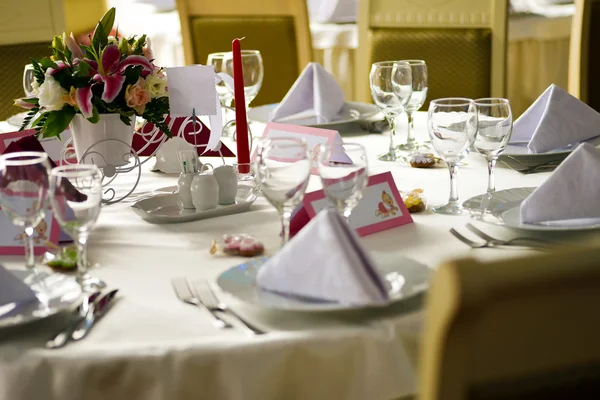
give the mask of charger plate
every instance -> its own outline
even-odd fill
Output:
[[[537,188],[531,187],[515,188],[498,191],[491,194],[483,194],[466,200],[462,206],[470,210],[472,218],[487,223],[508,228],[535,231],[557,232],[595,230],[600,229],[600,219],[592,220],[588,223],[582,219],[578,219],[535,224],[521,223],[520,218],[520,204]]]
[[[83,294],[80,286],[74,277],[54,272],[49,269],[38,267],[39,271],[35,278],[33,272],[26,270],[11,270],[11,272],[24,282],[28,284],[37,294],[38,300],[21,305],[15,308],[13,303],[0,307],[0,328],[13,327],[49,317],[63,311],[71,310],[78,306]]]
[[[249,187],[239,186],[235,204],[227,205],[223,206],[219,205],[214,209],[203,211],[197,211],[194,209],[184,209],[179,202],[179,198],[176,186],[157,189],[158,194],[138,201],[132,205],[132,210],[143,219],[151,223],[160,224],[179,223],[188,222],[234,214],[248,211],[257,197]]]
[[[382,305],[353,305],[330,302],[283,295],[263,290],[257,286],[256,277],[259,270],[269,258],[265,257],[254,259],[223,272],[216,280],[216,284],[225,295],[233,298],[237,301],[245,304],[263,309],[305,312],[329,312],[352,311],[377,307],[385,307],[413,297],[426,291],[428,287],[429,275],[431,271],[428,267],[410,258],[390,253],[375,252],[370,254],[377,270],[387,283],[389,298],[389,302]]]
[[[346,102],[336,120],[325,123],[320,123],[314,118],[281,121],[283,123],[324,128],[337,126],[364,120],[372,117],[379,113],[379,108],[373,104],[358,102]],[[255,107],[248,110],[248,119],[251,121],[266,123],[270,122],[270,116],[273,111],[279,104],[272,104]]]

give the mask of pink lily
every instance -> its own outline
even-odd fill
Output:
[[[32,109],[36,107],[36,104],[23,101],[27,98],[19,98],[14,101],[14,105],[28,110]]]
[[[54,75],[59,72],[67,68],[68,68],[72,67],[68,64],[62,61],[56,61],[55,63],[57,66],[57,68],[48,68],[46,72],[46,73],[50,75]]]
[[[93,79],[96,83],[86,87],[77,89],[76,92],[77,103],[82,113],[86,118],[90,118],[93,114],[92,95],[92,86],[100,82],[104,83],[104,87],[101,99],[107,103],[111,103],[117,96],[120,92],[125,81],[124,71],[130,66],[141,66],[143,71],[143,76],[150,74],[153,68],[149,60],[142,56],[132,55],[121,60],[121,54],[117,45],[109,45],[103,50],[100,64],[90,60],[85,60],[91,67],[90,71],[93,75]]]
[[[72,56],[72,60],[81,59],[85,58],[84,57],[83,53],[80,46],[77,43],[74,37],[73,33],[72,33],[68,36],[67,37],[66,32],[64,32],[63,35],[63,42],[67,48],[71,51]]]

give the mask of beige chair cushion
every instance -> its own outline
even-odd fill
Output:
[[[491,31],[487,29],[431,29],[409,28],[374,28],[370,32],[372,36],[372,52],[370,62],[409,59],[423,59],[427,62],[429,77],[429,87],[427,101],[422,110],[428,109],[429,101],[437,98],[456,97],[481,98],[490,96],[491,64]]]
[[[194,60],[198,63],[205,64],[209,53],[231,51],[231,41],[236,38],[246,37],[242,42],[242,48],[249,50],[260,50],[264,65],[264,78],[262,86],[258,95],[251,104],[252,106],[280,102],[298,76],[298,62],[293,17],[241,17],[237,18],[213,17],[192,17],[190,22],[194,53]]]

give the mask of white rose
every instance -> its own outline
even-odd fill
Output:
[[[51,75],[46,75],[44,82],[40,86],[38,96],[40,106],[49,111],[54,111],[61,110],[65,104],[65,101],[68,97],[68,93],[65,89],[61,87],[59,82],[54,79]]]
[[[156,73],[154,73],[146,78],[146,83],[145,88],[149,93],[151,98],[163,97],[167,95],[167,91],[166,89],[167,83],[166,79],[163,78]]]

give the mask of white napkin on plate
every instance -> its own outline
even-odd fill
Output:
[[[529,153],[542,153],[561,148],[571,144],[579,143],[600,135],[600,114],[590,107],[561,88],[553,84],[543,93],[523,115],[515,121],[510,144],[528,143]]]
[[[344,93],[334,77],[319,64],[314,62],[308,64],[281,102],[271,114],[271,121],[282,122],[315,117],[319,123],[325,123],[333,121],[343,107],[345,102]]]
[[[37,300],[37,297],[31,288],[11,272],[0,265],[0,318],[10,313],[19,307],[33,301]]]
[[[324,209],[314,218],[285,246],[276,254],[258,271],[257,282],[262,289],[278,293],[311,299],[361,305],[386,303],[388,299],[388,291],[386,285],[374,268],[372,262],[352,229],[336,210]]]
[[[583,218],[593,224],[596,218],[600,218],[600,152],[592,145],[583,142],[561,164],[546,181],[539,186],[536,190],[523,201],[520,207],[521,223],[542,223],[550,225],[547,221],[563,221],[559,225],[564,225],[564,220],[573,220],[574,225],[580,225]]]

